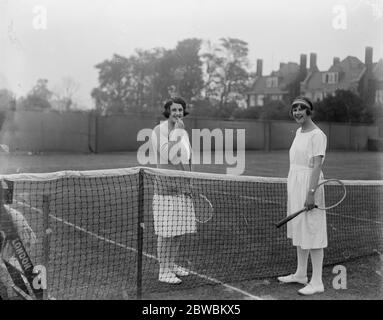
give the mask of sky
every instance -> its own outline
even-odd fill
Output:
[[[279,62],[299,62],[300,54],[316,53],[319,70],[328,70],[335,56],[343,59],[350,55],[364,61],[365,46],[373,47],[373,58],[375,62],[383,57],[383,0],[220,0],[14,0],[0,0],[0,88],[6,87],[19,96],[27,94],[39,78],[47,78],[49,88],[59,90],[63,79],[69,77],[79,84],[79,88],[75,98],[85,108],[92,108],[91,89],[98,86],[98,75],[95,65],[111,57],[115,53],[129,57],[138,49],[151,49],[157,47],[174,48],[179,41],[189,38],[198,38],[216,43],[223,37],[237,38],[248,42],[251,69],[255,71],[256,59],[263,59],[263,75],[279,68]]]

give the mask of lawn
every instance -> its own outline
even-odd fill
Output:
[[[51,211],[52,227],[55,231],[52,241],[51,251],[54,257],[50,271],[51,283],[59,294],[65,291],[64,298],[82,298],[92,293],[90,287],[96,288],[95,297],[104,297],[107,291],[110,299],[135,299],[134,290],[128,290],[123,293],[114,290],[120,281],[134,283],[135,279],[134,268],[125,268],[127,263],[135,264],[134,242],[130,242],[118,237],[124,228],[129,228],[137,221],[125,219],[123,213],[133,199],[127,199],[127,204],[118,204],[125,210],[113,215],[115,210],[110,201],[102,199],[89,203],[81,203],[80,190],[73,189],[71,193],[78,196],[78,209],[75,216],[70,210],[64,210],[58,205]],[[152,235],[145,238],[144,277],[144,299],[251,299],[255,298],[268,299],[312,299],[299,297],[296,293],[300,286],[292,285],[280,285],[273,276],[260,278],[257,274],[252,280],[251,272],[262,265],[267,266],[268,255],[277,261],[281,256],[280,244],[286,245],[284,237],[268,241],[257,235],[271,234],[271,229],[258,227],[246,235],[242,229],[239,237],[226,238],[208,227],[203,234],[205,244],[198,239],[199,246],[188,252],[186,243],[184,255],[198,270],[197,275],[185,280],[185,284],[176,288],[158,285],[156,281],[157,263],[155,259],[155,239]],[[382,257],[378,249],[373,255],[332,264],[324,268],[325,293],[311,298],[316,299],[382,299]],[[31,155],[23,154],[0,155],[1,173],[32,172],[50,172],[66,170],[95,170],[138,166],[135,152],[123,153],[97,154],[81,154],[51,153]],[[383,180],[382,166],[383,154],[368,152],[328,152],[323,170],[326,177],[350,180]],[[288,172],[288,155],[286,151],[261,152],[246,152],[245,175],[273,177],[286,177]],[[382,219],[381,205],[382,193],[378,194],[378,201],[369,205],[368,192],[352,208],[363,214],[365,207],[374,208],[373,217],[379,224]],[[347,269],[347,290],[334,290],[332,283],[335,276],[333,266],[340,263]],[[355,237],[351,242],[344,244],[359,247],[376,231],[362,228],[362,222],[354,232]],[[195,170],[203,172],[225,173],[225,165],[197,165]],[[344,235],[348,231],[344,221],[339,219],[329,223],[329,228]],[[101,201],[108,201],[109,209],[93,219],[83,218],[106,204]],[[202,269],[216,276],[215,281],[201,280]],[[234,208],[246,212],[250,204],[246,203],[234,203]],[[256,252],[259,244],[270,245],[269,253]],[[241,251],[241,243],[248,243],[252,242],[252,249]],[[228,215],[234,210],[228,206],[220,209]],[[228,235],[235,231],[236,221],[230,220],[233,224],[229,229]],[[233,252],[237,253],[238,265],[231,261]],[[29,211],[36,216],[39,212],[35,208],[41,206],[36,205]],[[131,241],[135,236],[135,227],[128,231],[132,236]],[[217,197],[217,206],[226,200]],[[340,244],[347,238],[333,239]],[[242,274],[246,273],[246,280],[238,280]],[[357,197],[359,192],[356,188],[354,195],[349,198]],[[325,251],[334,256],[333,248]],[[82,226],[75,231],[72,226]],[[342,222],[346,228],[342,232]],[[134,213],[135,207],[129,207]],[[231,272],[235,276],[227,277]],[[209,245],[215,241],[217,245]],[[231,250],[224,250],[226,246]],[[240,273],[237,278],[235,272]]]

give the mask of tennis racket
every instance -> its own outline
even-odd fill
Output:
[[[33,299],[43,299],[43,289],[35,289],[33,285],[33,281],[35,277],[33,270],[34,266],[24,245],[17,231],[17,228],[11,218],[8,214],[3,203],[3,190],[1,182],[0,185],[0,222],[4,225],[2,226],[7,226],[8,231],[6,235],[5,240],[1,240],[3,241],[3,247],[5,242],[9,242],[13,249],[15,257],[21,268],[20,272],[17,268],[12,268],[13,266],[9,264],[5,264],[8,270],[15,283],[16,284],[21,286],[20,277],[21,275],[21,278],[25,277],[28,283],[24,283],[32,289],[27,295]],[[22,290],[16,290],[21,288],[20,287],[14,287],[15,292],[20,295]],[[18,272],[19,274],[15,273]]]
[[[319,183],[315,189],[314,194],[318,190],[320,186],[333,186],[333,190],[332,197],[333,200],[331,204],[323,207],[320,207],[316,205],[313,207],[322,210],[328,210],[333,208],[339,205],[345,198],[347,193],[346,188],[342,181],[335,179],[329,179]],[[310,210],[306,207],[292,214],[281,220],[274,225],[278,228],[279,228],[302,213]]]
[[[193,194],[192,192],[191,197],[193,204],[196,222],[203,224],[206,223],[211,220],[214,215],[214,208],[212,204],[208,198],[202,194]]]

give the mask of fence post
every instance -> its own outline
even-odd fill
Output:
[[[264,150],[268,152],[269,150],[270,152],[271,137],[270,120],[269,122],[268,120],[263,122],[264,130]]]
[[[97,115],[96,111],[92,111],[89,113],[88,120],[88,147],[90,152],[93,153],[97,153],[97,143],[96,124],[96,119]]]

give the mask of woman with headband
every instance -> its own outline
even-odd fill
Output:
[[[324,254],[323,248],[327,247],[327,238],[326,215],[325,211],[313,208],[315,204],[319,206],[324,206],[324,191],[322,187],[313,194],[319,180],[323,180],[322,166],[325,156],[327,140],[326,136],[316,125],[312,120],[313,106],[312,102],[307,97],[297,97],[293,102],[291,106],[291,115],[300,126],[296,131],[296,135],[289,151],[290,167],[287,182],[287,192],[288,196],[287,207],[287,216],[305,207],[310,209],[287,223],[287,237],[292,239],[292,243],[297,249],[297,268],[295,273],[287,276],[279,277],[278,280],[283,283],[298,283],[306,285],[297,292],[303,295],[311,295],[317,293],[324,292],[324,288],[322,280],[322,270]],[[310,255],[312,264],[312,276],[310,282],[308,282],[307,273],[308,256]]]

